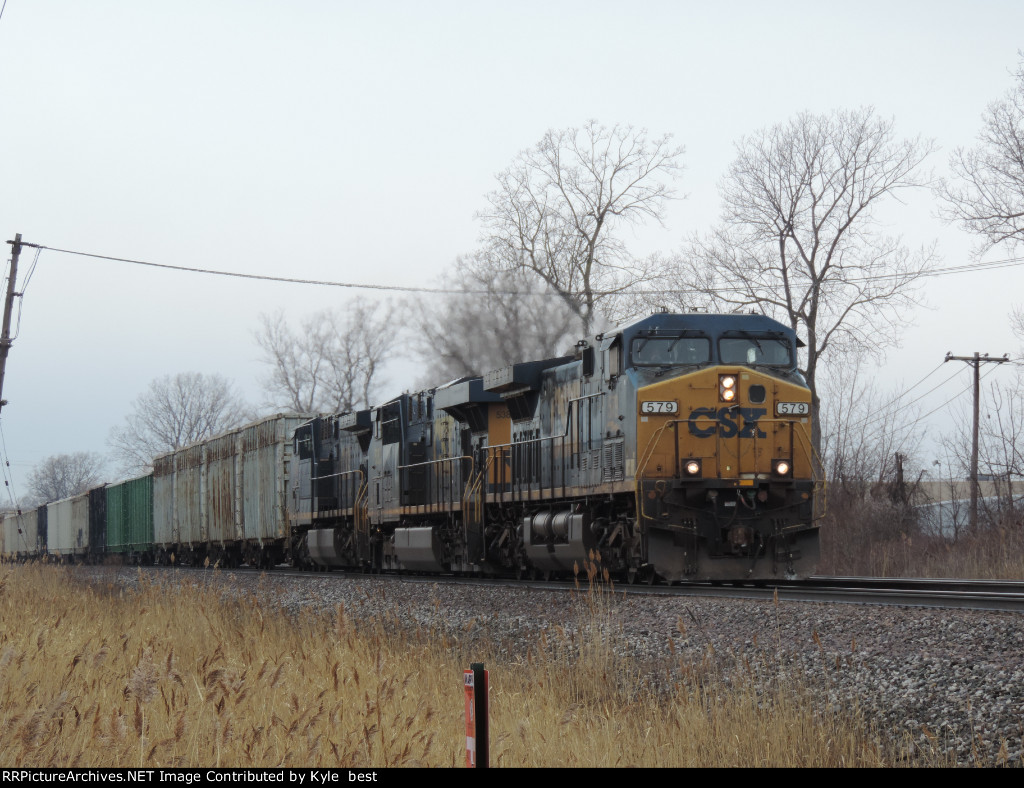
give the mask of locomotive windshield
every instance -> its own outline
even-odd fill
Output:
[[[632,363],[637,366],[669,366],[706,363],[710,361],[711,344],[708,337],[701,335],[684,335],[673,337],[640,337],[633,340],[631,351]]]
[[[791,367],[793,363],[792,358],[791,345],[789,341],[776,335],[764,335],[744,332],[741,336],[722,337],[719,341],[719,350],[720,362],[724,364],[756,364]]]

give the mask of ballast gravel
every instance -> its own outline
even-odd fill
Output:
[[[222,572],[188,572],[188,576],[274,597],[289,612],[308,608],[333,612],[340,604],[351,618],[402,615],[398,620],[411,628],[433,628],[471,647],[477,637],[498,644],[510,658],[523,657],[540,642],[542,632],[575,634],[604,620],[615,647],[660,675],[667,664],[713,665],[717,676],[754,676],[770,682],[794,677],[815,692],[820,703],[843,710],[859,711],[896,751],[912,755],[915,748],[946,753],[961,765],[1024,765],[1024,614],[1018,613],[908,607],[630,594],[629,587],[601,596],[602,612],[596,619],[589,611],[585,593],[567,591],[332,574],[291,575]],[[137,571],[105,568],[79,571],[102,572],[105,582],[135,583]]]

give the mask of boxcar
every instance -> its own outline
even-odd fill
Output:
[[[106,502],[106,552],[123,556],[127,561],[144,563],[152,560],[153,542],[153,474],[106,486],[105,490]]]
[[[79,495],[47,504],[48,534],[48,549],[50,553],[65,561],[72,560],[77,556],[85,556],[89,545],[89,500],[90,496],[88,492]]]
[[[88,524],[89,534],[86,555],[91,562],[99,562],[107,552],[107,506],[106,483],[88,491]]]
[[[41,548],[38,529],[38,512],[35,508],[19,514],[10,512],[3,517],[3,553],[13,558],[24,558],[37,556],[45,551],[45,542]]]
[[[244,561],[254,564],[268,565],[286,558],[289,535],[289,522],[285,503],[286,481],[292,454],[292,435],[302,418],[278,414],[207,440],[158,457],[154,461],[153,483],[154,539],[156,557],[163,562],[198,563],[209,561],[229,566]]]

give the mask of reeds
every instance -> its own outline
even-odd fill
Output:
[[[817,569],[818,574],[877,576],[989,579],[1024,579],[1024,516],[1019,508],[984,509],[977,530],[972,530],[963,525],[955,528],[948,524],[953,512],[948,513],[945,535],[939,535],[933,518],[927,519],[915,505],[886,497],[872,497],[858,484],[840,485],[829,487],[828,514],[821,523],[821,560]],[[961,501],[959,518],[963,519],[966,503]]]
[[[5,584],[0,592],[0,763],[11,766],[295,766],[357,764],[400,766],[438,762],[433,719],[443,687],[431,683],[426,666],[438,661],[432,645],[407,642],[399,649],[379,635],[360,636],[348,627],[342,610],[331,621],[315,616],[290,617],[249,598],[225,599],[212,590],[189,585],[171,588],[141,578],[137,591],[74,584],[66,570],[49,567],[0,567]],[[445,750],[452,751],[459,732],[453,728]]]
[[[875,740],[854,711],[821,707],[806,684],[780,668],[774,684],[740,662],[726,674],[715,654],[706,652],[696,664],[674,653],[671,638],[657,659],[637,660],[621,648],[616,590],[592,572],[578,594],[579,614],[574,624],[546,628],[528,652],[514,659],[475,640],[471,655],[459,642],[404,626],[400,609],[383,619],[357,620],[340,607],[331,615],[289,614],[262,598],[224,594],[222,584],[201,585],[140,572],[136,589],[77,583],[71,570],[56,567],[0,565],[0,764],[37,767],[324,766],[346,767],[461,766],[464,762],[465,731],[462,671],[472,661],[484,661],[490,673],[491,766],[874,766],[897,762]]]
[[[986,527],[973,534],[964,534],[954,541],[944,537],[914,531],[885,537],[861,533],[857,521],[851,520],[829,522],[822,530],[822,560],[818,568],[818,574],[853,575],[888,577],[911,577],[1024,580],[1024,528],[1020,525]]]

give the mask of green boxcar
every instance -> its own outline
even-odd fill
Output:
[[[107,548],[109,553],[121,553],[137,559],[143,559],[152,552],[153,536],[153,478],[151,474],[106,487],[107,499]]]

